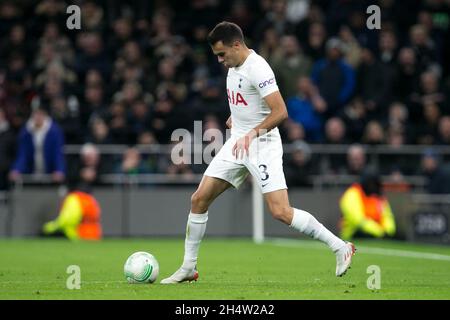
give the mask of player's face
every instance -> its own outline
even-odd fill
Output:
[[[225,67],[232,68],[239,64],[238,57],[238,48],[236,48],[237,44],[233,44],[232,46],[225,45],[222,41],[219,41],[213,45],[212,48],[213,53],[217,56],[218,60],[218,62],[225,66]]]

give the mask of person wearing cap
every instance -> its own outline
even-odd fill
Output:
[[[53,182],[60,183],[64,181],[66,170],[65,160],[63,151],[64,143],[64,136],[62,131],[58,124],[50,117],[47,109],[43,105],[35,104],[30,118],[19,132],[16,158],[12,166],[9,176],[11,181],[15,181],[19,180],[22,174],[50,174]]]
[[[380,178],[377,172],[367,171],[362,174],[360,182],[352,184],[344,193],[340,199],[339,203],[342,214],[342,218],[340,222],[341,238],[348,240],[356,236],[381,238],[394,236],[396,231],[396,224],[392,210],[387,198],[383,194]]]
[[[330,38],[326,44],[326,58],[319,60],[314,64],[311,76],[316,86],[318,87],[320,95],[324,98],[327,104],[327,115],[329,116],[333,115],[349,101],[355,89],[355,73],[352,67],[342,59],[345,48],[342,42],[337,38]]]

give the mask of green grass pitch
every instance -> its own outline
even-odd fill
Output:
[[[205,238],[202,243],[198,267],[200,275],[198,282],[175,285],[160,285],[159,281],[177,269],[181,263],[184,247],[184,239],[106,239],[97,243],[83,242],[73,243],[63,239],[26,239],[0,240],[0,299],[162,299],[166,300],[199,299],[224,299],[228,300],[241,299],[281,300],[314,299],[450,299],[450,247],[414,244],[390,241],[354,241],[358,250],[354,258],[351,270],[342,278],[335,277],[335,256],[326,246],[315,241],[269,241],[262,244],[254,244],[250,239],[227,239]],[[136,251],[146,251],[156,255],[160,265],[160,274],[155,284],[127,284],[123,274],[123,265],[129,255]],[[79,265],[81,272],[81,289],[68,290],[65,283],[70,275],[66,271],[69,265]],[[367,279],[372,275],[367,268],[372,265],[379,266],[381,273],[380,289],[367,289]]]

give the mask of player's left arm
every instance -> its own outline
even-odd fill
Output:
[[[237,158],[242,158],[244,153],[248,156],[249,154],[249,147],[253,139],[266,133],[278,126],[281,122],[288,118],[288,114],[286,106],[283,98],[279,90],[271,93],[264,97],[264,99],[268,106],[271,110],[270,114],[257,126],[251,130],[244,136],[238,140],[236,142],[233,148],[233,155]]]

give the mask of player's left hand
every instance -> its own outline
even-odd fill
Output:
[[[243,159],[244,155],[245,154],[246,154],[248,158],[249,154],[249,148],[252,141],[256,136],[256,134],[252,131],[250,132],[244,136],[238,139],[233,147],[232,151],[233,157],[234,155],[236,159]]]

